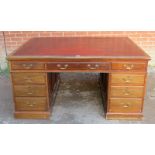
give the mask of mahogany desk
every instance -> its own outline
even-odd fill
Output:
[[[105,114],[107,119],[141,119],[142,117],[143,105],[145,93],[147,70],[147,65],[150,58],[146,53],[127,37],[58,37],[56,38],[34,38],[30,40],[7,57],[9,61],[12,82],[12,86],[15,106],[15,112],[14,114],[16,118],[48,118],[51,112],[52,106],[51,102],[59,79],[58,72],[95,72],[100,73],[101,89],[102,93],[105,97],[104,108],[105,106]]]

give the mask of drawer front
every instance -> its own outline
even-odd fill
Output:
[[[46,97],[15,97],[15,109],[18,111],[44,111],[48,110],[47,101]]]
[[[69,63],[71,62],[67,63],[68,62],[64,63],[47,63],[46,65],[46,69],[49,70],[109,70],[111,68],[110,63],[77,63],[79,62],[75,63]]]
[[[11,69],[16,70],[38,70],[46,68],[45,67],[44,63],[36,62],[21,62],[17,61],[19,62],[16,61],[15,62],[11,62]]]
[[[135,63],[129,62],[125,62],[123,63],[112,63],[112,70],[117,70],[132,71],[145,71],[146,69],[146,64],[144,63]]]
[[[144,85],[145,79],[145,74],[111,74],[111,84],[114,85],[133,85],[131,84],[136,85]]]
[[[120,113],[138,113],[142,112],[142,99],[126,99],[122,98],[124,99],[120,98],[118,99],[114,98],[116,99],[110,99],[109,112]]]
[[[126,87],[120,86],[111,86],[110,95],[112,97],[137,97],[137,98],[139,97],[143,97],[144,91],[144,87],[140,86],[134,87],[135,86],[131,87],[133,86]]]
[[[12,79],[14,84],[44,84],[46,81],[46,74],[44,73],[12,73]]]
[[[14,85],[14,92],[15,96],[46,96],[46,86],[44,85],[25,85],[27,86],[21,85]]]

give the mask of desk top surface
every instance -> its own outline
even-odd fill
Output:
[[[9,54],[8,58],[14,57],[19,58],[25,57],[26,58],[42,58],[46,57],[51,58],[82,58],[135,58],[150,59],[150,58],[144,51],[128,38],[126,37],[48,37],[42,38],[34,38],[29,40],[10,55]]]

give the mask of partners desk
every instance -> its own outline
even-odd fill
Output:
[[[104,96],[105,101],[103,101],[106,119],[132,119],[139,120],[142,118],[143,106],[146,85],[147,69],[148,62],[150,58],[146,53],[127,37],[56,37],[52,38],[49,37],[45,38],[32,38],[7,57],[9,61],[12,83],[13,96],[15,108],[14,114],[16,118],[33,118],[40,119],[49,117],[52,109],[52,102],[58,84],[60,72],[93,72],[100,73],[100,77],[101,91]]]

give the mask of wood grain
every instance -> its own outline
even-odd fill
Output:
[[[24,96],[22,97],[27,96],[46,96],[46,86],[44,85],[14,85],[14,90],[15,96]]]
[[[141,113],[142,111],[142,99],[137,98],[135,99],[131,98],[125,99],[127,98],[110,98],[109,104],[110,104],[108,112],[115,113]]]
[[[35,62],[31,62],[17,61],[13,61],[11,64],[11,68],[14,70],[35,70],[33,69],[37,70],[44,69],[45,66],[44,63]]]
[[[143,86],[145,81],[145,76],[147,75],[143,74],[124,74],[122,73],[118,74],[120,73],[114,74],[115,73],[111,74],[111,84],[114,85],[125,85],[123,86],[127,85],[142,86]]]
[[[44,111],[48,110],[47,101],[46,97],[15,97],[15,103],[16,101],[15,109],[18,111]]]
[[[21,73],[12,73],[12,77],[14,84],[23,84],[21,85],[30,84],[44,84],[46,83],[45,74],[46,73],[25,73],[19,72]]]
[[[112,69],[115,70],[131,71],[145,71],[146,69],[146,64],[144,63],[128,62],[123,62],[119,63],[121,62],[116,63],[118,62],[113,62],[112,65]]]
[[[128,98],[130,97],[134,97],[138,98],[139,97],[143,97],[144,89],[144,87],[142,86],[111,86],[110,90],[111,88],[111,91],[110,96],[113,97],[124,97]]]

